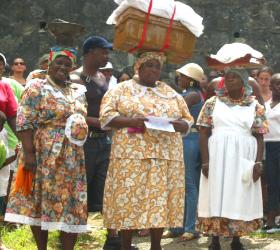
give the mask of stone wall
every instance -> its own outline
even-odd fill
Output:
[[[18,56],[23,57],[27,63],[29,71],[33,69],[39,56],[48,51],[48,48],[54,44],[54,40],[45,32],[39,32],[39,22],[49,22],[55,18],[58,18],[82,24],[86,26],[86,33],[77,41],[77,45],[81,46],[83,39],[89,35],[95,34],[104,36],[111,40],[113,39],[114,30],[113,26],[106,25],[107,18],[116,6],[113,0],[11,0],[0,0],[0,51],[6,55],[9,61]],[[237,0],[233,1],[223,0],[181,0],[192,6],[197,13],[204,17],[205,32],[197,41],[196,48],[193,57],[190,61],[198,62],[205,67],[204,55],[211,53],[216,53],[219,48],[225,43],[229,43],[234,41],[233,34],[238,31],[249,45],[262,52],[268,60],[268,64],[272,66],[275,71],[280,71],[280,51],[279,47],[280,29],[280,9],[279,0],[254,1],[244,0]],[[126,53],[112,52],[111,60],[118,70],[132,63],[131,57],[128,57]],[[165,72],[172,72],[179,65],[170,65],[165,68]]]

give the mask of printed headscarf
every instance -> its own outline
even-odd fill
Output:
[[[166,61],[166,57],[164,53],[162,52],[145,52],[141,54],[140,54],[136,60],[134,66],[134,73],[137,74],[138,74],[139,69],[143,63],[144,63],[152,59],[158,60],[160,63],[162,68],[164,62]]]
[[[73,48],[69,48],[61,47],[55,46],[57,47],[52,47],[50,52],[49,54],[48,65],[49,65],[59,56],[65,56],[69,58],[72,62],[72,64],[73,66],[76,62],[77,50]]]
[[[227,68],[225,71],[225,74],[231,73],[235,73],[236,74],[240,77],[243,82],[244,86],[244,90],[245,96],[250,96],[252,93],[252,89],[250,85],[249,84],[249,76],[248,72],[244,69],[231,68]],[[225,96],[226,94],[226,90],[225,83],[223,82],[219,88],[216,91],[217,96]],[[222,80],[224,81],[224,79]]]

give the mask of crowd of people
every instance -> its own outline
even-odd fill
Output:
[[[39,59],[38,68],[30,72],[26,80],[26,66],[24,60],[18,57],[11,61],[10,72],[5,55],[0,52],[0,209],[2,220],[13,223],[30,225],[38,250],[47,250],[48,231],[59,230],[62,250],[74,249],[78,234],[87,232],[88,212],[102,212],[107,235],[103,250],[125,250],[138,249],[132,242],[133,231],[138,230],[140,235],[151,235],[151,250],[161,250],[161,237],[179,237],[180,242],[192,240],[203,234],[213,237],[208,249],[215,250],[221,249],[219,237],[232,237],[231,250],[245,249],[239,238],[261,228],[268,233],[280,232],[280,77],[280,73],[274,74],[268,66],[250,71],[244,68],[228,68],[220,72],[204,69],[196,63],[188,63],[176,70],[174,83],[164,83],[161,79],[161,73],[166,57],[164,53],[152,51],[139,54],[133,66],[133,73],[124,71],[116,73],[109,59],[112,44],[101,36],[89,36],[82,45],[82,65],[77,65],[77,49],[60,46],[54,47]],[[175,82],[180,92],[171,87]]]

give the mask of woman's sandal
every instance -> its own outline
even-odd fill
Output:
[[[164,232],[162,236],[162,238],[166,239],[167,238],[175,238],[179,236],[180,234],[173,233],[172,231],[168,230]]]
[[[189,241],[194,239],[199,238],[193,233],[186,232],[179,237],[179,242]]]

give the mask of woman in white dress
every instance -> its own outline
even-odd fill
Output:
[[[262,170],[263,144],[263,136],[267,131],[267,121],[264,114],[264,107],[257,102],[251,94],[252,90],[248,83],[248,74],[246,70],[242,69],[228,69],[224,77],[225,87],[217,92],[217,96],[213,97],[206,102],[200,113],[197,123],[200,127],[200,142],[202,161],[202,176],[200,184],[200,189],[198,211],[198,230],[212,236],[212,242],[208,249],[221,249],[219,241],[219,236],[233,237],[231,245],[231,249],[237,250],[244,249],[240,241],[239,237],[247,234],[259,228],[261,224],[261,218],[263,217],[261,184],[259,178]]]

